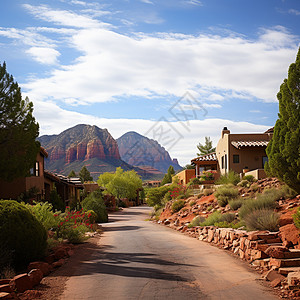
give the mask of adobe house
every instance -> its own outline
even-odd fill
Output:
[[[45,170],[44,169],[44,159],[48,157],[48,154],[44,148],[40,146],[40,150],[37,156],[36,161],[34,167],[30,171],[30,176],[26,177],[17,178],[11,182],[0,180],[0,199],[12,199],[16,200],[21,194],[29,191],[34,188],[35,194],[31,200],[32,201],[50,201],[50,193],[55,187],[58,193],[61,197],[64,202],[68,205],[69,201],[73,198],[80,199],[80,189],[84,189],[79,178],[69,178],[65,176],[61,175],[53,174]]]
[[[193,178],[195,178],[195,169],[186,169],[181,171],[174,176],[173,175],[173,180],[176,176],[178,179],[180,184],[184,185],[188,184],[189,181]]]
[[[205,171],[219,171],[217,158],[216,153],[217,152],[213,152],[208,154],[200,156],[191,160],[191,164],[194,166],[195,166],[195,176],[198,177],[202,176],[203,175]]]
[[[264,178],[266,175],[264,171],[264,165],[268,159],[265,151],[268,144],[272,137],[273,133],[272,128],[264,133],[248,134],[231,134],[227,127],[223,128],[221,137],[216,148],[216,154],[218,163],[218,167],[221,175],[225,174],[232,170],[238,174],[243,173],[247,175],[249,174],[253,175],[256,179]]]
[[[17,199],[20,194],[25,192],[31,189],[35,189],[36,193],[36,197],[35,200],[40,201],[44,195],[44,158],[49,156],[45,149],[41,147],[39,152],[37,155],[36,161],[34,167],[30,171],[31,176],[18,178],[10,182],[5,181],[0,179],[0,199]]]

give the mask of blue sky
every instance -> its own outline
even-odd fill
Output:
[[[8,70],[22,87],[22,91],[34,104],[34,114],[40,125],[40,134],[56,134],[80,122],[107,128],[116,139],[127,131],[132,130],[156,139],[183,165],[196,155],[196,143],[203,142],[205,136],[210,136],[216,145],[223,126],[227,126],[233,132],[261,132],[274,124],[277,118],[278,106],[276,95],[290,65],[295,59],[299,45],[300,25],[300,0],[167,0],[163,1],[149,0],[82,1],[74,0],[38,1],[34,0],[2,0],[0,14],[0,62],[6,61]],[[155,128],[167,133],[168,138],[158,135]]]

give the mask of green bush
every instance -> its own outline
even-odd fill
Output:
[[[54,210],[64,211],[65,209],[65,204],[58,193],[57,193],[56,189],[53,189],[50,193],[50,202],[52,205]]]
[[[208,196],[214,193],[216,191],[213,189],[204,189],[203,192],[204,196]]]
[[[245,181],[251,182],[251,183],[256,181],[255,177],[252,175],[245,175],[243,178],[243,180],[247,180]]]
[[[284,192],[281,190],[273,188],[269,188],[271,189],[265,189],[263,193],[258,195],[257,198],[258,200],[263,199],[263,200],[267,199],[275,201],[277,201],[281,198],[284,197]]]
[[[206,218],[206,220],[199,225],[204,226],[210,226],[215,224],[216,223],[221,222],[222,218],[222,215],[220,211],[216,211],[214,212]]]
[[[12,256],[11,262],[14,267],[23,267],[31,261],[39,259],[44,255],[47,245],[47,232],[43,226],[31,213],[24,205],[12,200],[0,200],[0,245],[4,245],[6,251],[10,252]]]
[[[190,223],[188,226],[189,228],[197,226],[200,226],[201,223],[205,221],[205,217],[201,216],[196,216]]]
[[[191,180],[190,178],[189,184],[192,185],[197,185],[201,184],[201,182],[199,178],[192,178]]]
[[[278,193],[272,189],[268,190],[267,190],[262,194],[261,194],[256,198],[258,199],[248,199],[244,201],[244,203],[240,209],[239,214],[240,218],[243,219],[249,214],[253,211],[263,209],[270,209],[274,210],[277,204],[276,203],[276,199],[277,201],[280,197],[280,193]]]
[[[259,185],[257,183],[253,183],[250,187],[250,190],[254,192],[257,192],[259,188]]]
[[[230,185],[222,185],[224,186],[220,186],[215,193],[215,197],[217,198],[218,202],[218,203],[221,207],[225,207],[228,203],[231,200],[236,199],[238,195],[238,191],[234,186]]]
[[[53,208],[52,204],[51,204],[47,202],[43,203],[41,202],[34,205],[27,204],[25,205],[44,227],[47,231],[52,228],[56,228],[59,222],[59,218],[58,218],[54,216]]]
[[[245,216],[243,220],[248,230],[260,230],[277,231],[279,227],[279,215],[271,209],[267,208],[262,208],[264,209],[259,209],[251,211],[250,213]]]
[[[300,208],[298,208],[296,212],[293,216],[294,223],[297,228],[300,229]]]
[[[94,224],[96,222],[97,218],[97,214],[92,210],[88,210],[87,212],[86,210],[87,220],[90,224]]]
[[[244,180],[244,179],[238,183],[237,186],[240,187],[250,187],[250,183],[251,184],[248,180]]]
[[[152,188],[146,191],[146,202],[148,205],[153,207],[158,204],[160,206],[164,205],[162,203],[165,194],[169,192],[172,187],[170,186],[161,186],[163,187]]]
[[[228,203],[229,205],[232,210],[236,210],[240,208],[244,202],[244,201],[246,201],[241,198],[237,198],[239,199],[235,199],[228,201]]]
[[[173,213],[180,211],[184,206],[185,205],[185,201],[183,200],[177,200],[172,204],[171,209]]]
[[[219,179],[216,182],[216,184],[231,184],[236,185],[240,182],[240,178],[239,174],[238,174],[233,171],[229,171],[227,174],[221,175]]]
[[[96,222],[102,223],[104,222],[108,222],[108,216],[105,204],[101,193],[97,191],[95,191],[91,193],[82,201],[82,207],[84,211],[87,211],[92,210],[96,213],[97,217],[96,218]]]
[[[88,228],[86,226],[82,225],[75,227],[71,227],[66,230],[63,234],[64,238],[68,239],[69,242],[74,244],[78,244],[83,242],[86,238],[84,234],[86,232],[88,232]]]
[[[235,219],[235,214],[233,213],[227,213],[223,214],[220,220],[221,222],[225,222],[230,223],[234,221]]]
[[[284,197],[287,199],[287,198],[291,198],[291,199],[296,197],[299,194],[291,188],[285,184],[285,185],[282,186],[281,189],[282,192]]]

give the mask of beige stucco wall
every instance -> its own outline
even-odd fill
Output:
[[[225,133],[221,138],[218,143],[216,148],[216,152],[221,175],[224,174],[230,170],[232,170],[238,173],[242,173],[244,168],[246,167],[250,170],[259,169],[263,169],[263,157],[266,156],[265,148],[260,147],[246,148],[242,149],[238,149],[231,145],[231,141],[253,141],[270,140],[272,136],[271,134],[231,134]],[[227,169],[223,168],[222,170],[222,157],[227,153]],[[235,154],[239,155],[239,163],[233,163],[233,155]]]
[[[191,178],[195,177],[195,169],[188,169],[184,170],[175,175],[174,177],[177,177],[179,179],[179,183],[186,185],[189,181]]]

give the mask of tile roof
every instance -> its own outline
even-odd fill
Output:
[[[265,141],[232,141],[231,143],[234,147],[238,149],[248,147],[266,147],[268,145],[269,141],[263,140]]]
[[[217,159],[216,152],[212,152],[214,153],[211,153],[197,157],[197,158],[192,159],[192,162],[201,161],[217,161]]]

